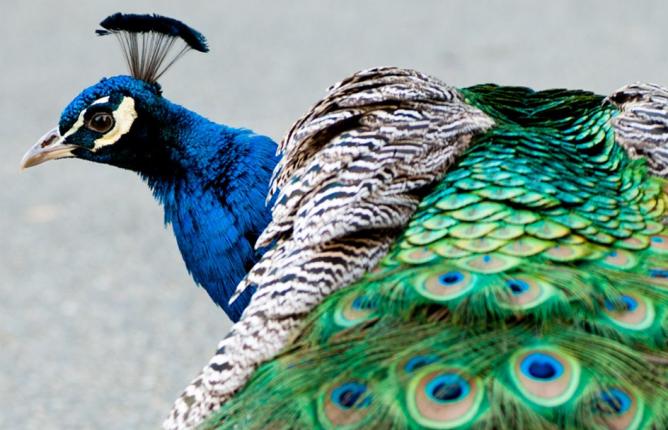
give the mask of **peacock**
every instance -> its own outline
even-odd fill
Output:
[[[238,285],[225,290],[227,307],[243,302],[241,318],[219,344],[216,354],[177,400],[163,427],[170,429],[359,428],[501,429],[668,428],[668,355],[666,351],[668,290],[668,233],[665,228],[668,166],[668,90],[653,84],[630,84],[605,97],[581,90],[537,90],[488,84],[459,89],[417,71],[388,67],[361,71],[331,87],[327,95],[293,125],[279,146],[281,157],[266,162],[276,164],[272,178],[257,187],[268,191],[271,212],[265,228],[253,240],[261,255]],[[192,154],[170,148],[169,156],[143,156],[117,136],[141,136],[147,147],[155,137],[140,120],[142,111],[120,107],[129,96],[141,107],[145,81],[135,72],[132,77],[115,78],[124,84],[122,98],[99,89],[84,91],[64,113],[59,134],[50,134],[28,154],[26,165],[52,156],[42,154],[54,145],[88,144],[88,150],[68,147],[64,154],[134,169],[152,183],[138,161],[170,160],[181,168],[161,171],[165,182],[176,172],[187,176]],[[91,120],[87,111],[110,102],[113,119],[128,128],[73,140]],[[128,41],[139,29],[125,24],[112,30]],[[169,107],[154,111],[166,114],[177,107],[151,94],[151,102]],[[148,35],[165,34],[164,27],[152,27]],[[203,234],[195,240],[216,240]]]
[[[58,126],[44,135],[24,156],[21,167],[26,168],[54,159],[75,158],[112,165],[137,172],[148,185],[164,210],[164,222],[171,225],[186,266],[196,283],[204,287],[213,301],[223,308],[232,321],[237,321],[252,295],[251,289],[233,305],[228,302],[237,284],[262,255],[262,250],[255,250],[255,242],[272,217],[265,201],[271,174],[277,162],[275,141],[246,129],[217,124],[166,99],[157,80],[172,64],[190,50],[208,52],[207,41],[202,34],[178,20],[161,16],[117,13],[103,20],[97,33],[102,36],[113,35],[120,41],[131,74],[105,78],[81,92],[63,111]]]

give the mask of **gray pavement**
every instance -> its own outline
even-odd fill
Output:
[[[668,86],[667,3],[661,0],[640,2],[586,1],[305,1],[122,1],[108,2],[3,0],[0,6],[0,129],[0,288],[0,429],[132,429],[157,428],[175,397],[208,358],[229,326],[228,320],[188,278],[171,233],[162,227],[162,213],[144,184],[131,172],[78,161],[58,161],[19,174],[18,163],[23,152],[45,131],[56,125],[61,110],[80,90],[106,75],[126,73],[114,39],[99,40],[91,33],[102,18],[113,12],[157,12],[183,19],[210,38],[210,54],[191,53],[161,79],[166,97],[218,121],[250,128],[277,138],[334,82],[358,69],[385,64],[418,68],[459,86],[490,81],[528,86],[588,88],[604,94],[631,81],[654,81]]]

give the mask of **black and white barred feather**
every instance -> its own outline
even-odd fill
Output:
[[[279,147],[284,156],[275,172],[271,192],[278,194],[272,213],[274,219],[257,242],[258,246],[274,245],[237,288],[237,295],[252,284],[258,289],[241,319],[219,345],[217,353],[177,401],[164,427],[168,429],[193,428],[244,385],[258,365],[276,355],[297,334],[304,316],[331,293],[357,280],[381,259],[415,210],[425,189],[440,179],[459,154],[466,149],[473,135],[483,132],[493,125],[493,121],[481,111],[465,103],[457,91],[438,80],[415,71],[391,68],[362,71],[330,88],[329,94],[293,126]]]
[[[668,103],[668,90],[656,84],[646,83],[637,83],[622,87],[611,95],[606,100],[616,105],[622,112],[611,120],[615,129],[616,139],[627,151],[632,158],[645,157],[653,174],[664,177],[668,176],[668,111],[666,107]]]

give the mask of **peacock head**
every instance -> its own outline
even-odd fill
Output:
[[[179,58],[189,50],[208,51],[206,41],[203,35],[179,21],[156,15],[141,15],[116,13],[103,20],[98,35],[115,35],[121,43],[124,55],[132,76],[117,76],[104,79],[81,92],[63,111],[58,126],[46,133],[23,157],[22,168],[28,168],[50,160],[66,158],[78,158],[117,166],[145,173],[152,168],[169,165],[168,161],[178,158],[177,149],[163,143],[178,140],[169,135],[177,132],[175,114],[183,110],[162,97],[158,78]],[[177,41],[182,41],[180,50],[173,49]]]

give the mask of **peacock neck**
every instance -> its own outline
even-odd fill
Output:
[[[237,285],[262,254],[254,249],[257,238],[271,219],[270,207],[265,203],[272,171],[277,162],[275,142],[268,138],[244,129],[236,129],[213,123],[195,114],[171,125],[178,125],[176,133],[163,132],[163,139],[178,138],[178,142],[169,143],[177,153],[180,166],[175,166],[173,175],[143,175],[158,200],[164,207],[165,223],[171,225],[186,266],[196,283],[204,287],[213,301],[223,308],[232,321],[238,321],[254,290],[247,291],[231,305],[227,304]]]

